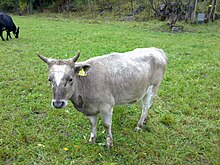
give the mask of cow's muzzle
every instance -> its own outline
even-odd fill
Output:
[[[55,108],[63,108],[67,105],[67,101],[65,100],[52,100],[52,106]]]

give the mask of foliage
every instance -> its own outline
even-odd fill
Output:
[[[118,19],[125,20],[134,20],[143,21],[150,20],[151,18],[156,16],[157,19],[163,20],[167,19],[170,25],[174,25],[176,21],[185,20],[191,19],[192,24],[196,22],[196,17],[198,12],[205,11],[206,15],[206,22],[211,18],[215,20],[217,18],[213,18],[215,12],[219,13],[220,6],[217,0],[203,1],[193,0],[147,0],[110,0],[106,1],[100,0],[41,0],[2,0],[0,3],[0,11],[9,12],[15,12],[21,15],[39,13],[43,12],[44,13],[52,12],[53,13],[59,13],[85,15],[87,14],[92,15],[97,15],[105,17],[109,17],[109,15]],[[217,5],[217,10],[215,11],[210,8],[211,1],[215,2]],[[216,5],[211,5],[212,6]]]
[[[18,6],[18,1],[16,0],[1,0],[0,5],[0,10],[3,11],[10,11],[8,12],[16,11]]]
[[[96,20],[89,20],[63,19],[56,14],[56,18],[36,16],[26,17],[12,16],[16,24],[21,27],[20,38],[7,41],[1,41],[0,48],[0,100],[1,104],[0,111],[0,164],[219,164],[219,125],[220,76],[220,58],[219,54],[220,36],[219,21],[210,24],[196,25],[183,24],[185,32],[176,34],[163,31],[163,23],[155,21],[142,23],[132,22],[103,22]],[[90,132],[90,127],[88,119],[74,109],[70,102],[65,109],[53,109],[50,104],[51,98],[51,93],[47,77],[47,67],[36,55],[36,51],[51,58],[69,58],[75,55],[77,50],[81,50],[80,61],[99,55],[115,52],[124,52],[139,47],[161,47],[167,54],[169,62],[165,77],[159,90],[158,96],[149,112],[149,117],[142,131],[133,132],[141,113],[139,104],[115,107],[113,117],[113,125],[114,147],[108,151],[104,148],[105,132],[100,120],[98,124],[97,136],[97,143],[93,145],[87,144]]]

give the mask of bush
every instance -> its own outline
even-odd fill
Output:
[[[14,0],[2,0],[0,3],[0,11],[9,12],[13,12],[17,10],[18,8],[18,1]]]

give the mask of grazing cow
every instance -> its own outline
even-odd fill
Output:
[[[11,17],[8,15],[4,13],[1,13],[0,11],[0,35],[3,41],[6,40],[3,37],[3,31],[5,30],[7,31],[7,35],[6,39],[8,40],[8,37],[12,38],[11,37],[10,32],[12,31],[16,39],[17,38],[19,37],[19,26],[17,29]]]
[[[69,99],[73,103],[74,107],[85,115],[90,119],[91,127],[91,133],[89,141],[91,143],[95,143],[96,134],[97,114],[101,114],[103,124],[106,130],[106,146],[108,148],[113,146],[113,141],[111,129],[112,121],[113,106],[116,105],[132,103],[142,100],[142,113],[135,129],[140,130],[143,125],[143,123],[147,116],[148,109],[150,108],[164,74],[167,63],[167,59],[163,50],[155,48],[139,48],[132,51],[121,53],[114,53],[107,55],[92,58],[82,62],[76,62],[80,55],[79,53],[71,59],[64,60],[50,59],[38,54],[39,58],[45,62],[46,62],[49,68],[49,75],[48,79],[50,82],[52,89],[52,106],[56,108],[65,108]]]

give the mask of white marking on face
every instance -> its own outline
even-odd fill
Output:
[[[63,77],[65,72],[66,66],[67,65],[54,65],[54,71],[53,69],[56,85],[57,83],[57,86],[60,84],[61,80]]]

